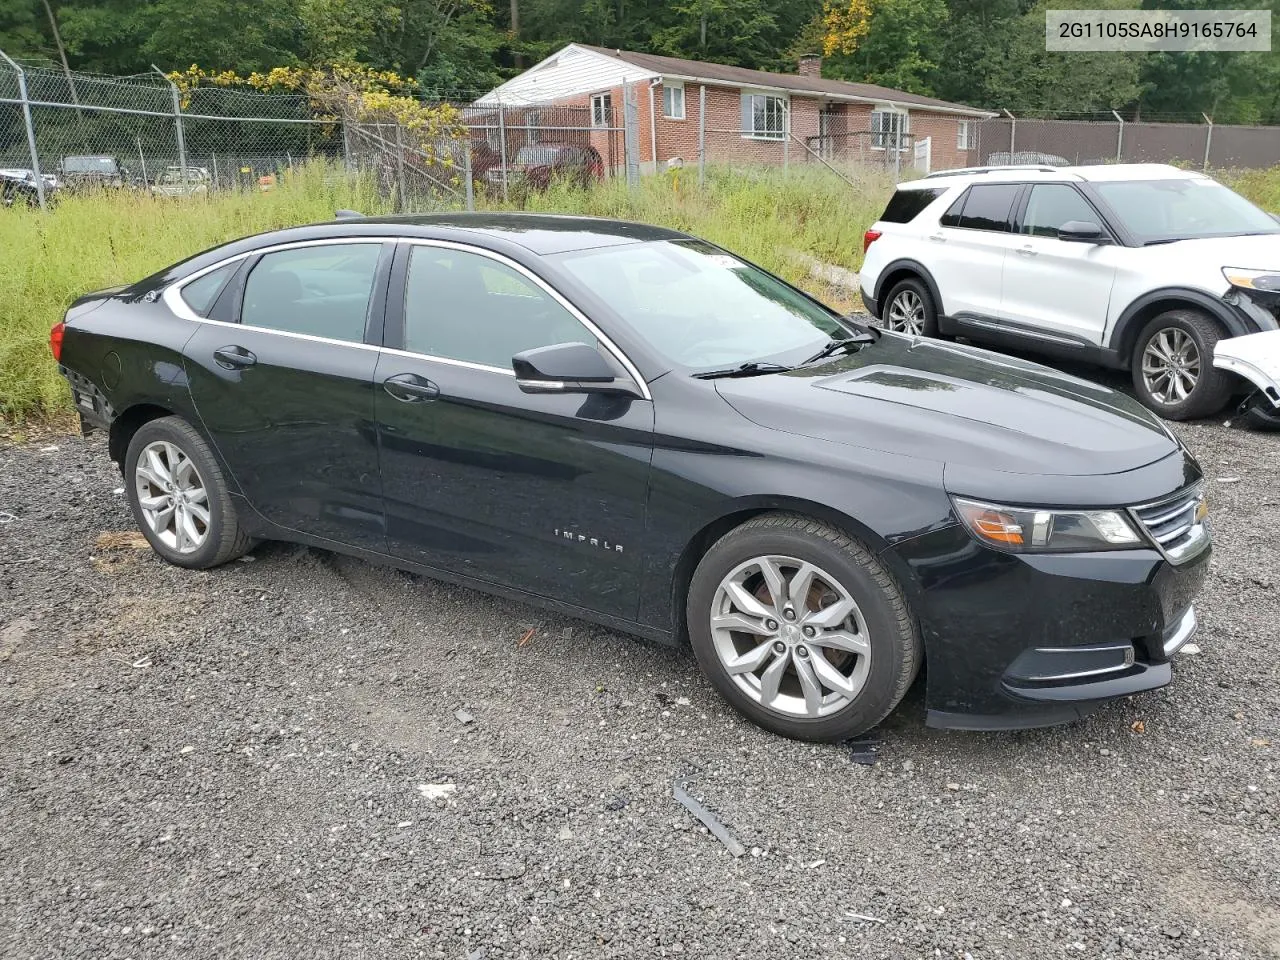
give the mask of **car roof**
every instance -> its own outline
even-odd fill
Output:
[[[634,222],[578,216],[524,213],[440,213],[442,214],[349,218],[339,221],[345,235],[397,235],[408,237],[448,239],[448,234],[461,231],[469,238],[499,240],[517,244],[538,255],[548,255],[567,251],[650,241],[689,239],[688,235],[664,228]]]
[[[901,189],[941,187],[978,182],[1028,182],[1073,180],[1079,182],[1096,182],[1142,180],[1209,179],[1204,174],[1164,164],[1095,164],[1067,166],[1031,165],[1021,166],[1016,165],[969,168],[952,171],[939,171],[924,178],[899,185]]]

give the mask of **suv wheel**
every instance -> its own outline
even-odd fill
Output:
[[[910,278],[899,282],[890,290],[883,310],[882,321],[885,328],[892,331],[918,336],[938,337],[937,311],[931,295],[926,285],[920,279]]]
[[[1155,317],[1142,331],[1135,346],[1131,365],[1134,385],[1138,398],[1148,407],[1169,420],[1184,420],[1208,417],[1221,412],[1230,399],[1234,385],[1232,378],[1212,365],[1214,347],[1224,334],[1217,323],[1205,315],[1193,310],[1172,310]]]
[[[879,724],[903,698],[923,660],[920,637],[899,586],[868,550],[839,529],[796,515],[770,514],[751,520],[722,537],[704,556],[692,577],[687,604],[687,621],[693,651],[705,675],[732,706],[761,727],[789,738],[834,742],[856,736]]]

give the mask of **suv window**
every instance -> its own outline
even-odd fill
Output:
[[[1063,184],[1036,184],[1031,188],[1020,230],[1022,234],[1044,237],[1056,238],[1061,226],[1070,221],[1098,222],[1098,216],[1091,206],[1073,187]]]
[[[567,342],[580,342],[595,346],[595,337],[562,305],[538,285],[508,265],[478,254],[447,248],[415,246],[411,254],[406,285],[404,349],[426,355],[510,369],[512,356],[525,350]]]
[[[919,188],[917,189],[899,189],[891,198],[880,220],[884,222],[899,223],[909,223],[945,191],[940,188]]]
[[[972,186],[964,200],[963,210],[959,215],[958,222],[948,223],[944,221],[943,225],[978,230],[1008,232],[1012,230],[1011,213],[1013,202],[1021,188],[1020,184],[1001,183],[997,184],[983,184]],[[948,215],[957,209],[958,204],[953,204]]]
[[[240,322],[252,326],[352,342],[364,341],[368,306],[382,246],[379,242],[310,246],[265,254],[247,277]]]
[[[181,297],[195,313],[203,317],[207,315],[228,279],[240,265],[239,261],[222,266],[187,284],[181,288]]]

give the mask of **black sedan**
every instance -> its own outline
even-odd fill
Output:
[[[1210,553],[1200,468],[1159,419],[1125,396],[1039,366],[963,346],[878,331],[846,318],[730,252],[677,232],[629,223],[544,216],[457,215],[398,219],[350,219],[252,237],[206,252],[135,284],[77,300],[50,339],[87,428],[105,428],[140,528],[162,558],[186,568],[213,568],[268,537],[349,553],[692,648],[707,677],[739,711],[770,730],[804,739],[844,739],[875,726],[896,706],[926,662],[929,723],[986,730],[1066,722],[1107,700],[1169,683],[1172,656],[1197,628],[1193,605]]]

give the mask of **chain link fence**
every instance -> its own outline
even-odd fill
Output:
[[[1213,124],[1206,116],[1200,122],[1127,120],[1115,113],[1108,118],[1041,117],[1019,117],[1008,114],[977,123],[978,161],[985,164],[1031,163],[1057,165],[1107,163],[1168,163],[1197,168],[1266,168],[1280,163],[1280,127]]]

